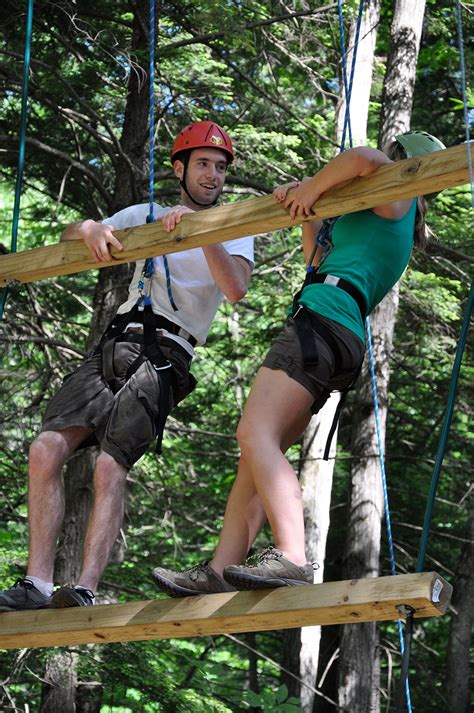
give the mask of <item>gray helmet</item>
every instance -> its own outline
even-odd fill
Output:
[[[440,150],[447,148],[441,141],[429,133],[422,131],[410,131],[393,137],[403,148],[406,154],[407,158],[410,158]]]

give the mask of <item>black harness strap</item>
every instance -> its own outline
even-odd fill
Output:
[[[317,283],[326,284],[338,287],[350,295],[356,302],[360,311],[363,322],[367,314],[367,309],[364,298],[360,290],[347,280],[327,273],[321,273],[314,271],[308,271],[305,280],[301,289],[297,296],[299,299],[304,288],[309,285]]]
[[[319,360],[317,344],[315,337],[315,332],[324,340],[331,350],[335,359],[335,369],[340,370],[342,362],[342,357],[338,343],[329,329],[324,324],[320,322],[316,314],[312,312],[302,305],[298,305],[298,309],[293,316],[302,350],[304,367],[309,368],[318,364]]]

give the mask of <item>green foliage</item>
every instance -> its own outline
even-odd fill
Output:
[[[258,694],[252,691],[247,691],[244,697],[244,702],[246,709],[251,708],[256,708],[269,713],[275,711],[279,713],[296,713],[301,710],[299,699],[288,696],[288,689],[286,685],[282,685],[274,692],[265,691]]]
[[[160,3],[156,73],[157,123],[155,190],[158,202],[172,205],[178,195],[168,159],[172,138],[188,121],[212,117],[231,130],[238,156],[229,173],[225,199],[231,201],[269,192],[274,185],[313,172],[334,154],[334,123],[339,95],[339,50],[336,12],[318,12],[259,27],[247,26],[279,14],[308,9],[306,3],[189,1]],[[251,291],[238,306],[223,304],[206,346],[200,350],[192,368],[199,380],[195,393],[175,410],[167,426],[161,458],[150,451],[130,473],[126,523],[126,561],[108,565],[101,591],[120,601],[157,596],[148,572],[158,564],[184,568],[212,555],[239,456],[234,432],[255,372],[283,322],[290,300],[304,273],[297,229],[258,236]],[[83,216],[98,218],[120,208],[119,187],[132,173],[137,200],[146,200],[148,167],[130,169],[120,154],[129,76],[143,80],[147,64],[146,40],[132,53],[134,10],[128,2],[104,0],[94,8],[84,0],[56,3],[48,0],[36,6],[30,103],[26,168],[19,234],[19,249],[57,242],[62,225]],[[449,386],[450,372],[467,293],[473,245],[468,189],[459,188],[441,193],[430,207],[430,222],[439,239],[425,255],[416,254],[403,280],[393,360],[387,442],[387,464],[398,566],[401,571],[414,569],[425,501]],[[85,354],[97,274],[93,272],[12,288],[1,331],[2,431],[0,438],[0,581],[7,587],[23,573],[27,552],[25,473],[28,446],[39,427],[47,399]],[[299,711],[298,702],[279,681],[280,671],[262,656],[282,661],[282,633],[259,634],[251,644],[263,655],[251,658],[244,634],[238,642],[224,637],[79,647],[79,679],[104,682],[104,711],[178,711]],[[419,63],[412,125],[433,131],[448,145],[464,140],[453,3],[429,0]],[[464,496],[474,449],[472,429],[473,377],[471,332],[441,481],[428,560],[449,578],[455,570],[466,519]],[[17,152],[17,139],[24,10],[9,0],[0,9],[2,32],[0,62],[2,171],[0,242],[9,246]],[[413,658],[416,674],[412,689],[415,704],[426,713],[441,710],[448,620],[417,621]],[[0,708],[38,710],[46,652],[3,653],[0,664]],[[346,530],[352,420],[350,406],[342,417],[325,578],[339,579]],[[384,1],[369,115],[369,143],[376,144],[384,69],[393,4]],[[383,626],[383,688],[389,688],[391,664],[400,669],[395,627],[391,622]],[[253,666],[260,691],[249,690],[249,670]],[[297,445],[289,455],[297,468],[300,453]],[[386,546],[383,555],[384,574],[389,569]],[[263,531],[260,542],[266,545],[270,533]]]

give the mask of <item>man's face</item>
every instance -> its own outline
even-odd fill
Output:
[[[208,205],[212,205],[217,199],[222,191],[226,176],[227,162],[225,153],[218,149],[208,148],[202,148],[191,151],[186,176],[186,184],[189,191],[194,198],[200,203]],[[181,180],[184,173],[184,164],[180,161],[176,161],[174,167],[176,176]],[[182,191],[182,200],[185,205],[189,197]],[[191,207],[195,207],[194,203]]]

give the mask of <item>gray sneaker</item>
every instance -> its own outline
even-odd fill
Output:
[[[12,611],[35,610],[35,609],[48,608],[51,606],[51,598],[41,593],[34,585],[31,581],[26,578],[20,578],[14,583],[13,587],[0,593],[0,612]]]
[[[189,570],[182,572],[177,572],[159,567],[155,568],[151,574],[157,588],[161,591],[173,597],[183,597],[195,595],[229,592],[235,591],[235,588],[229,584],[208,565],[207,561],[203,561]]]
[[[92,606],[94,603],[94,593],[88,589],[80,587],[76,588],[72,587],[62,587],[53,593],[51,607],[54,608],[63,608],[83,606]]]
[[[242,566],[235,565],[227,566],[224,571],[224,578],[239,590],[249,590],[312,584],[314,580],[313,571],[319,565],[308,563],[302,566],[297,565],[286,559],[280,550],[270,547],[263,551],[258,557],[256,564],[250,564],[250,561]]]

